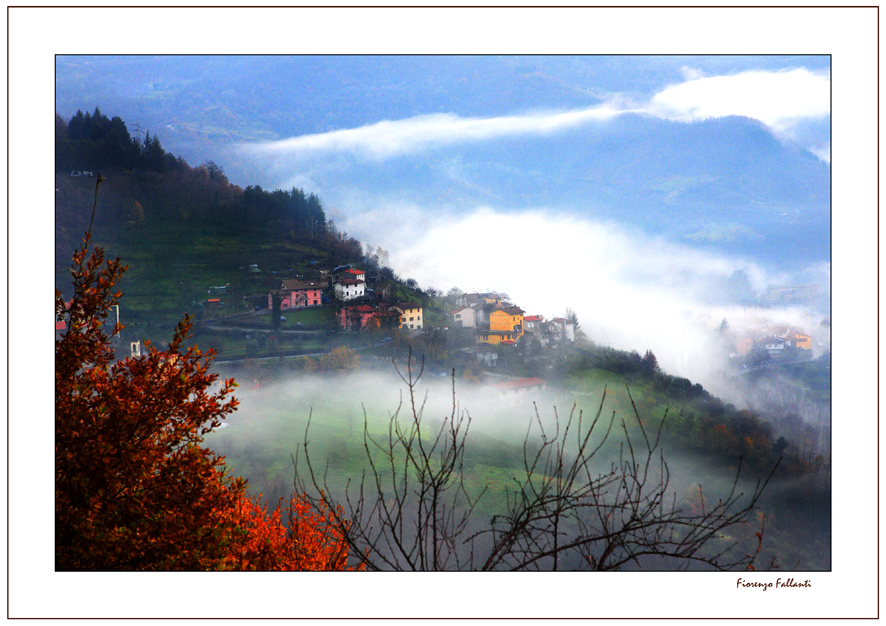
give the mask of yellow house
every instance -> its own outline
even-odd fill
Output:
[[[495,308],[489,315],[489,328],[478,330],[478,341],[493,345],[497,345],[504,342],[516,342],[523,334],[523,310],[515,306]]]
[[[423,323],[422,314],[423,310],[421,305],[416,303],[398,303],[393,306],[402,312],[400,328],[419,329],[423,329]]]

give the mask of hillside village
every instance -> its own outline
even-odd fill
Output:
[[[561,316],[549,319],[538,313],[529,314],[517,304],[497,293],[464,293],[455,288],[445,295],[431,289],[424,293],[412,280],[402,282],[370,260],[370,271],[351,263],[330,268],[313,261],[296,264],[293,278],[275,278],[284,271],[266,271],[253,264],[241,268],[246,281],[207,287],[205,300],[193,303],[198,309],[198,332],[212,333],[226,327],[238,341],[220,342],[201,337],[201,343],[216,348],[221,360],[286,354],[290,356],[331,350],[333,333],[345,333],[332,343],[339,345],[357,345],[363,333],[372,342],[388,342],[395,331],[405,341],[416,340],[431,353],[434,346],[420,340],[434,334],[434,342],[448,345],[446,363],[437,359],[439,367],[471,363],[478,369],[511,379],[499,393],[513,398],[544,387],[548,382],[535,376],[549,368],[555,349],[575,344],[581,333],[574,322]],[[745,321],[741,327],[732,328],[724,318],[719,324],[704,315],[696,321],[715,339],[712,349],[720,353],[735,374],[766,366],[806,361],[829,351],[829,320],[820,320],[815,336],[804,328],[774,322],[764,317]],[[809,289],[803,287],[770,289],[764,298],[806,296]],[[287,314],[314,311],[314,315],[303,325],[299,320],[294,327],[284,323]],[[284,329],[293,348],[271,345],[274,333]],[[319,343],[295,343],[292,333],[314,333]],[[141,344],[135,336],[124,342],[132,356],[139,355]],[[56,324],[56,335],[64,331],[64,321]],[[258,337],[264,337],[263,349],[255,347]],[[112,324],[119,320],[119,308],[115,308]],[[810,317],[806,328],[813,328],[817,322]],[[279,321],[274,323],[274,310]]]
[[[470,329],[477,344],[464,350],[485,367],[496,367],[499,349],[517,346],[520,341],[526,344],[536,343],[540,348],[576,341],[575,323],[560,317],[548,320],[542,315],[524,315],[524,310],[494,293],[454,293],[454,304],[437,321],[443,325],[426,326],[425,307],[421,302],[399,300],[392,296],[392,282],[375,275],[375,280],[367,279],[367,272],[347,264],[330,270],[316,269],[317,280],[281,279],[278,287],[267,294],[267,308],[272,309],[276,300],[281,311],[331,306],[335,311],[334,319],[338,330],[350,332],[399,330],[410,334],[428,329],[441,330]]]
[[[422,331],[426,329],[424,307],[420,302],[398,300],[392,297],[392,283],[376,275],[375,280],[367,279],[367,271],[348,265],[329,270],[317,269],[317,280],[281,280],[278,288],[267,293],[267,307],[272,309],[274,298],[280,299],[280,310],[328,306],[336,309],[335,318],[338,329],[351,332],[378,330]],[[548,319],[540,314],[527,315],[523,309],[495,293],[458,293],[454,295],[454,303],[445,312],[445,319],[435,329],[471,329],[476,343],[470,350],[480,364],[486,367],[495,367],[501,349],[521,344],[534,345],[538,350],[576,341],[575,323],[562,317]],[[827,320],[823,321],[820,335],[817,339],[803,329],[760,318],[741,330],[731,330],[724,319],[716,330],[722,341],[724,352],[736,367],[753,367],[768,362],[804,360],[828,349]],[[800,288],[780,288],[777,293],[799,294]],[[764,297],[770,300],[775,290],[770,289]]]

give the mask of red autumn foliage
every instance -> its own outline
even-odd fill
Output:
[[[209,391],[218,378],[208,370],[214,353],[184,346],[191,325],[187,317],[178,326],[166,351],[150,346],[146,355],[116,361],[102,324],[121,295],[115,287],[126,268],[117,260],[106,262],[100,247],[90,253],[88,232],[72,261],[74,296],[68,303],[56,291],[56,318],[67,323],[67,330],[56,342],[56,481],[55,496],[56,570],[85,570],[346,569],[347,549],[327,510],[312,510],[298,494],[286,505],[269,512],[248,494],[244,478],[228,476],[223,457],[202,446],[203,436],[237,408],[237,400],[233,397],[234,379],[225,380],[217,393]]]
[[[260,495],[252,498],[246,497],[240,499],[236,511],[230,511],[235,517],[240,531],[232,546],[229,568],[239,570],[249,570],[318,571],[347,569],[348,546],[334,525],[334,518],[326,508],[315,512],[303,495],[293,495],[287,505],[281,500],[273,511],[268,512],[267,505],[262,503]]]

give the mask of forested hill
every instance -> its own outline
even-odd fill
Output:
[[[210,161],[196,167],[190,166],[185,160],[164,151],[157,135],[147,131],[133,135],[120,117],[107,118],[97,106],[92,114],[79,111],[68,122],[56,115],[56,172],[57,176],[56,225],[57,256],[64,263],[76,243],[89,226],[93,206],[95,177],[101,172],[105,179],[100,192],[100,210],[95,212],[94,233],[114,239],[121,231],[136,229],[150,222],[170,222],[182,228],[201,223],[223,226],[240,233],[273,233],[299,239],[321,240],[330,229],[321,201],[315,194],[299,189],[267,191],[258,186],[249,186],[244,189],[229,182],[222,167]]]

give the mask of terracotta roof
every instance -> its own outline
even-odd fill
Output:
[[[359,305],[357,306],[347,306],[342,308],[342,310],[347,310],[356,311],[364,313],[370,313],[374,311],[372,307],[368,305]]]
[[[532,316],[528,316],[524,317],[524,321],[530,322],[539,321],[544,321],[544,317],[540,315],[534,315]]]
[[[338,282],[338,284],[345,285],[350,285],[361,284],[365,283],[365,281],[361,279],[343,279]]]

